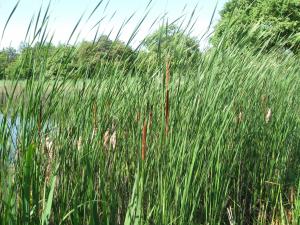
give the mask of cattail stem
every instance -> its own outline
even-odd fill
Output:
[[[42,109],[43,111],[42,106],[42,102],[40,102],[39,112],[38,119],[38,132],[39,144],[42,144],[42,139],[41,141],[42,137]]]
[[[146,157],[147,145],[146,141],[147,133],[147,122],[145,119],[142,131],[142,150],[141,152],[142,156],[142,160],[144,161]]]
[[[166,64],[166,79],[165,83],[166,85],[166,90],[169,90],[169,86],[170,74],[170,64],[169,59]]]
[[[167,61],[166,66],[166,82],[165,80],[166,89],[165,106],[165,128],[166,136],[168,135],[169,127],[169,88],[170,72],[170,65],[169,61]]]
[[[168,135],[169,127],[169,92],[167,89],[166,93],[166,97],[165,110],[165,129],[166,135]]]
[[[93,105],[93,130],[96,131],[97,131],[97,127],[98,129],[97,124],[97,105],[96,100]]]
[[[153,118],[153,113],[154,112],[150,111],[149,116],[149,128],[151,131]]]

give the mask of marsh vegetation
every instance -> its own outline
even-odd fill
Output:
[[[124,43],[116,42],[120,47],[109,46],[103,50],[103,37],[94,42],[86,42],[60,48],[53,46],[43,34],[45,22],[35,21],[42,26],[35,30],[38,43],[25,48],[24,52],[15,58],[10,69],[10,80],[2,83],[1,88],[5,99],[0,109],[0,224],[198,224],[300,224],[300,95],[300,70],[299,55],[285,52],[278,46],[251,48],[247,45],[228,45],[226,33],[216,45],[205,51],[200,51],[195,40],[188,35],[180,25],[172,26],[166,22],[158,32],[145,41],[148,51],[141,49],[134,50]],[[11,149],[12,135],[10,124],[17,124],[17,131],[14,135],[16,148],[12,161]],[[247,38],[236,37],[236,41],[244,42]],[[155,37],[165,41],[158,45]],[[88,53],[93,59],[84,60]],[[166,45],[172,41],[176,47]],[[121,55],[116,50],[123,48]]]

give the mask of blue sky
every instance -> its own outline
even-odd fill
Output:
[[[70,43],[75,43],[77,35],[79,37],[79,41],[83,39],[90,40],[93,38],[97,30],[99,34],[106,34],[111,33],[111,38],[115,38],[122,23],[134,13],[133,19],[122,29],[120,36],[121,41],[127,42],[136,26],[145,14],[145,10],[150,0],[104,0],[93,16],[87,21],[88,17],[100,0],[52,0],[50,8],[49,29],[49,36],[54,35],[53,41],[55,44],[60,43],[66,43],[74,27],[82,14],[83,18],[74,37]],[[196,5],[198,5],[194,18],[195,24],[191,35],[197,37],[201,37],[208,27],[217,0],[152,0],[149,8],[150,12],[138,32],[132,43],[133,46],[137,46],[144,37],[158,28],[161,23],[165,20],[172,21],[182,16],[179,22],[187,23]],[[48,0],[21,0],[6,30],[2,41],[0,44],[0,48],[11,46],[17,48],[20,42],[24,40],[28,25],[32,17],[36,17],[41,6],[45,10],[48,4]],[[18,0],[0,0],[0,29],[1,35],[6,21]],[[227,0],[218,0],[218,11],[222,8]],[[94,25],[103,18],[100,25],[93,29]],[[156,18],[160,18],[153,26],[152,25]],[[218,19],[217,15],[214,20],[214,24]],[[203,47],[207,41],[203,41]]]

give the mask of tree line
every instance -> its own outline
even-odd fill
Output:
[[[181,29],[174,25],[159,27],[161,28],[146,37],[141,45],[136,49],[117,39],[113,40],[105,35],[100,36],[96,41],[83,41],[76,45],[70,45],[60,44],[56,46],[50,43],[36,43],[31,46],[25,43],[23,43],[18,51],[11,47],[3,49],[0,53],[0,64],[1,68],[0,75],[0,79],[10,79],[17,78],[26,79],[42,74],[49,78],[59,76],[73,78],[90,78],[97,75],[100,68],[115,69],[125,70],[127,72],[140,72],[157,67],[154,59],[165,59],[170,56],[175,67],[184,63],[195,63],[200,55],[199,44],[197,39],[185,34]],[[148,64],[151,60],[152,64]]]
[[[144,39],[140,46],[136,49],[119,40],[112,40],[109,36],[103,35],[93,41],[83,41],[76,45],[59,44],[57,47],[50,43],[36,43],[32,45],[23,43],[18,50],[10,47],[0,50],[0,79],[11,79],[16,78],[27,79],[42,74],[49,78],[57,76],[75,78],[85,77],[90,78],[97,75],[98,71],[105,68],[107,72],[117,69],[135,73],[142,73],[146,70],[154,70],[168,58],[172,61],[172,67],[184,68],[184,66],[198,66],[203,53],[199,50],[199,41],[174,24],[162,26]],[[221,18],[215,27],[215,30],[210,40],[212,48],[240,46],[244,49],[250,49],[262,50],[266,53],[275,48],[282,52],[287,51],[293,54],[300,54],[300,0],[230,0],[225,5],[220,14]]]

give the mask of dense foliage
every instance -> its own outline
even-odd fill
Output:
[[[27,46],[26,44],[14,58],[14,60],[8,60],[7,50],[2,51],[0,61],[4,65],[2,68],[2,78],[29,78],[33,77],[37,78],[41,73],[41,70],[46,70],[46,78],[52,78],[57,76],[73,78],[78,77],[82,77],[83,75],[82,71],[84,71],[84,77],[89,78],[95,75],[97,68],[100,67],[109,62],[113,62],[116,64],[125,64],[130,65],[135,57],[133,50],[122,42],[118,40],[112,41],[106,36],[101,36],[95,43],[87,41],[84,41],[76,46],[63,45],[55,46],[49,43],[45,44],[37,43],[33,46]],[[42,64],[44,67],[40,68]]]
[[[14,62],[17,56],[16,50],[12,48],[7,48],[1,51],[0,52],[0,79],[4,79],[6,76],[6,71],[10,65],[11,64]]]
[[[249,47],[256,48],[260,46],[267,50],[274,47],[286,50],[288,49],[296,53],[300,51],[300,0],[230,0],[221,12],[221,19],[216,27],[216,31],[212,39],[213,44],[216,45],[222,40],[223,36],[227,45],[237,45],[235,44],[246,45]],[[242,43],[241,39],[245,39]]]
[[[24,79],[33,77],[36,78],[41,74],[41,70],[45,70],[46,78],[62,77],[75,78],[90,78],[97,76],[97,72],[100,67],[110,67],[111,70],[118,68],[122,68],[127,71],[138,71],[142,73],[148,70],[149,61],[153,61],[157,58],[163,59],[168,58],[174,62],[173,67],[177,66],[188,65],[192,66],[196,65],[200,58],[200,54],[199,45],[196,39],[191,37],[183,32],[176,25],[162,26],[156,31],[146,37],[143,45],[141,45],[142,49],[133,50],[131,47],[119,40],[111,40],[108,36],[102,35],[95,42],[87,41],[83,41],[76,46],[62,45],[55,46],[50,43],[37,43],[32,46],[23,44],[17,55],[16,50],[11,48],[0,51],[0,62],[1,66],[0,79],[6,79],[19,78]],[[154,70],[157,65],[153,64],[150,69]],[[11,50],[14,56],[9,56]],[[138,61],[138,68],[136,65],[135,61]],[[39,65],[44,65],[43,69]]]
[[[200,53],[199,44],[196,38],[192,38],[191,36],[187,35],[178,27],[172,24],[173,25],[168,25],[162,26],[156,31],[152,34],[146,37],[144,45],[148,51],[153,53],[157,56],[163,58],[169,58],[175,65],[182,66],[182,64],[188,64],[195,65],[199,59]]]

